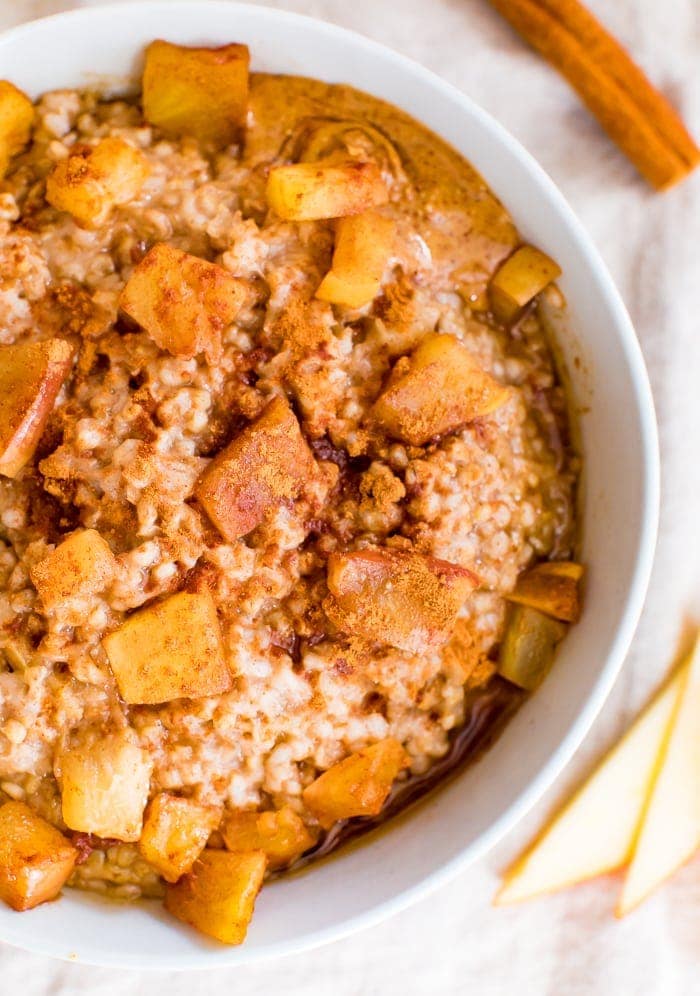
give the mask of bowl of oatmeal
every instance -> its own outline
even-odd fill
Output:
[[[396,910],[486,852],[533,803],[580,744],[619,669],[641,607],[652,555],[658,491],[654,408],[630,321],[594,249],[553,185],[521,148],[477,107],[434,76],[380,46],[320,22],[241,4],[143,4],[75,12],[25,26],[0,38],[1,295],[0,300],[0,888],[0,937],[33,950],[101,964],[183,967],[238,963],[319,944]]]

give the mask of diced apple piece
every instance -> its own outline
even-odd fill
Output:
[[[175,355],[190,357],[204,351],[213,362],[220,358],[222,347],[222,332],[237,316],[246,298],[245,284],[222,267],[160,242],[152,248],[136,267],[121,293],[118,306],[143,328],[157,345]]]
[[[128,203],[137,196],[150,172],[148,160],[139,150],[118,137],[106,137],[93,146],[82,144],[72,148],[67,158],[56,163],[46,182],[46,199],[56,209],[70,213],[79,225],[90,228],[99,226],[105,222],[114,207]]]
[[[338,218],[359,213],[388,202],[389,193],[378,165],[372,162],[351,161],[344,164],[318,162],[314,163],[304,163],[275,167],[270,172],[267,187],[267,200],[270,207],[281,219],[293,221],[305,221]]]
[[[225,844],[229,851],[235,852],[261,850],[267,855],[269,869],[276,869],[288,865],[316,843],[316,837],[312,835],[299,815],[290,806],[285,806],[278,810],[261,812],[251,811],[234,812],[224,820],[221,829]]]
[[[354,308],[362,307],[372,301],[379,291],[383,275],[393,249],[395,230],[393,221],[375,211],[367,211],[339,219],[335,231],[335,245],[331,269],[323,279],[316,293],[316,297],[321,300]]]
[[[583,574],[583,565],[570,562],[546,562],[535,566],[519,577],[515,589],[505,597],[512,602],[528,605],[548,615],[566,622],[576,622],[580,614],[579,582]]]
[[[420,446],[435,438],[458,429],[474,419],[490,414],[509,398],[509,390],[480,368],[468,350],[451,334],[429,333],[410,356],[401,358],[395,365],[386,387],[373,406],[372,417],[387,433],[413,445]]]
[[[500,650],[498,666],[499,673],[505,678],[527,691],[532,691],[538,687],[552,666],[557,645],[567,632],[567,625],[526,605],[513,605],[509,613],[506,629]]]
[[[0,807],[0,899],[16,910],[21,911],[33,908],[42,903],[55,898],[70,875],[75,864],[78,852],[58,830],[39,816],[26,804],[16,801],[9,801]]]
[[[32,568],[30,575],[46,609],[50,608],[68,599],[92,595],[105,589],[113,579],[116,568],[116,559],[107,543],[95,529],[88,529],[75,532],[57,546],[51,553]]]
[[[185,47],[157,39],[147,47],[143,77],[142,104],[146,120],[162,129],[168,135],[191,135],[200,141],[222,147],[231,143],[238,137],[245,122],[247,112],[250,56],[247,45],[235,43],[213,48]]]
[[[169,882],[175,882],[184,874],[189,872],[205,846],[211,833],[218,827],[222,811],[217,807],[206,806],[189,799],[177,797],[166,793],[160,793],[150,803],[147,809],[142,833],[139,843],[139,849],[143,857]]]
[[[618,917],[627,914],[689,859],[700,848],[700,640],[698,640],[681,680],[681,686],[667,741],[662,748],[658,771],[643,817],[617,910]]]
[[[324,602],[324,609],[330,620],[342,631],[389,644],[409,652],[420,653],[443,646],[451,637],[459,610],[479,582],[473,573],[460,566],[420,553],[382,548],[375,548],[349,553],[332,553],[328,559],[327,580],[330,595]]]
[[[63,818],[67,826],[74,830],[129,842],[138,841],[142,830],[143,814],[148,798],[152,764],[147,754],[124,732],[104,736],[94,742],[69,749],[61,755],[60,762]]]
[[[225,944],[238,945],[244,941],[253,914],[255,901],[262,884],[266,867],[266,856],[262,850],[242,853],[205,849],[191,871],[176,884],[166,888],[165,907],[175,917]]]
[[[8,81],[0,80],[0,180],[4,177],[11,159],[20,152],[29,140],[35,111],[31,100],[20,90]]]
[[[489,287],[489,293],[491,308],[496,318],[504,324],[509,324],[517,319],[526,305],[538,294],[562,273],[557,263],[541,251],[529,245],[525,245],[516,250],[499,268],[492,278]]]
[[[33,456],[59,392],[71,368],[73,352],[66,340],[50,339],[39,342],[22,342],[12,345],[0,346],[0,474],[13,479]]]
[[[179,698],[195,698],[221,694],[230,690],[233,678],[224,658],[220,628],[215,604],[209,590],[195,593],[180,592],[134,613],[116,630],[106,636],[103,643],[122,698],[129,704],[156,704]]]
[[[241,432],[206,468],[195,489],[195,494],[214,524],[226,539],[232,542],[260,524],[268,511],[299,496],[304,486],[316,473],[315,462],[302,434],[297,419],[285,399],[278,396],[272,399],[258,418]]]
[[[355,753],[328,769],[304,790],[302,800],[324,829],[329,829],[335,822],[358,816],[371,816],[379,814],[398,774],[409,765],[409,759],[401,744],[393,738],[388,738]]]
[[[680,670],[648,707],[530,847],[505,873],[503,886],[494,900],[499,906],[520,901],[557,890],[618,869],[629,861],[638,832],[643,811],[658,769],[659,759],[685,679],[687,668]]]

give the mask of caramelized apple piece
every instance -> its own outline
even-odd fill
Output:
[[[409,357],[400,359],[395,365],[386,387],[373,406],[372,417],[387,433],[413,445],[422,446],[432,439],[450,432],[477,418],[490,414],[508,400],[509,390],[480,368],[468,350],[453,335],[429,333]]]
[[[148,799],[152,763],[147,753],[134,742],[126,730],[65,751],[60,758],[63,820],[71,829],[128,842],[138,841],[142,830],[143,813]]]
[[[10,801],[0,807],[0,899],[16,910],[21,911],[33,908],[42,903],[55,898],[70,875],[75,864],[78,852],[61,833],[22,802]]]
[[[545,562],[534,567],[519,577],[515,589],[506,596],[510,601],[530,606],[546,614],[566,622],[576,622],[580,614],[579,582],[583,574],[583,566],[573,562]]]
[[[366,211],[359,214],[339,219],[336,226],[335,246],[331,270],[326,274],[316,293],[316,297],[325,301],[354,308],[361,307],[372,301],[379,291],[383,275],[393,249],[395,227],[393,221],[375,211]]]
[[[73,352],[66,340],[50,339],[40,342],[21,342],[14,345],[0,346],[0,474],[13,479],[33,456],[57,397],[71,367]]]
[[[244,941],[254,909],[255,901],[262,884],[266,866],[266,856],[261,850],[242,853],[205,849],[190,874],[185,875],[177,884],[167,886],[164,906],[175,917],[225,944],[238,945]]]
[[[104,638],[103,643],[122,698],[129,704],[156,704],[179,698],[195,698],[221,694],[231,689],[232,677],[224,657],[216,606],[209,590],[196,593],[180,592],[134,613],[117,629]]]
[[[515,605],[510,609],[506,630],[500,650],[498,669],[502,676],[527,691],[531,691],[538,687],[552,666],[557,645],[567,632],[567,625],[526,605]]]
[[[169,882],[175,882],[184,874],[189,872],[205,846],[211,833],[218,827],[222,811],[217,807],[206,806],[185,798],[176,797],[167,793],[160,793],[149,803],[139,844],[141,855]]]
[[[245,284],[222,267],[160,242],[150,250],[137,266],[123,289],[119,301],[121,309],[144,328],[157,345],[175,355],[191,357],[204,351],[212,362],[221,356],[223,330],[234,320],[246,298]]]
[[[69,212],[80,226],[87,227],[97,227],[104,223],[114,207],[128,203],[137,196],[150,172],[149,160],[138,150],[118,137],[106,137],[93,146],[82,144],[72,148],[67,158],[57,162],[46,181],[46,199],[56,209]]]
[[[0,80],[0,180],[4,177],[12,157],[18,154],[29,141],[34,115],[34,108],[30,99],[20,90],[8,81]]]
[[[330,595],[324,602],[324,609],[330,620],[342,631],[389,644],[409,652],[418,653],[442,646],[451,637],[459,610],[479,580],[469,570],[436,558],[418,553],[381,548],[348,553],[332,553],[328,559],[327,580]]]
[[[195,489],[195,494],[210,518],[225,538],[231,542],[249,532],[261,523],[266,513],[284,502],[297,498],[306,482],[314,476],[316,469],[315,462],[301,432],[298,421],[285,399],[278,396],[273,398],[256,421],[242,431],[206,468]]]
[[[214,48],[185,47],[157,39],[147,47],[142,87],[142,101],[145,119],[170,135],[191,135],[200,141],[223,147],[237,139],[246,117],[248,97],[249,51],[246,45],[234,43]]]
[[[221,829],[225,844],[229,851],[235,852],[261,850],[267,855],[269,869],[277,869],[288,865],[316,843],[316,838],[308,829],[299,815],[289,806],[285,806],[278,810],[261,812],[247,811],[234,812],[224,820]]]
[[[561,274],[561,270],[557,263],[541,251],[529,245],[525,245],[516,250],[499,268],[491,279],[489,287],[489,296],[492,310],[496,318],[504,324],[510,324],[518,318],[526,305],[539,293]]]
[[[303,791],[304,803],[317,819],[324,829],[328,829],[337,821],[359,816],[371,816],[379,814],[395,780],[400,771],[409,766],[409,758],[400,743],[394,739],[388,738],[355,753],[328,769]]]
[[[109,546],[96,530],[88,529],[75,532],[57,546],[51,553],[32,568],[30,575],[46,609],[66,600],[77,596],[89,596],[105,589],[113,579],[116,568],[116,560]]]
[[[389,194],[380,169],[375,163],[351,161],[343,164],[315,163],[301,163],[271,168],[267,186],[267,200],[270,207],[280,218],[293,221],[303,221],[338,218],[359,213],[387,202]]]

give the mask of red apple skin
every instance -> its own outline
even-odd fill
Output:
[[[67,341],[53,338],[39,342],[24,342],[0,347],[0,474],[14,479],[33,456],[59,392],[69,373],[73,359],[73,349]]]

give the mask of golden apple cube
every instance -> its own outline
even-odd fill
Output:
[[[499,268],[491,279],[489,286],[489,294],[491,309],[498,320],[505,324],[510,324],[518,318],[527,304],[561,274],[561,269],[555,261],[533,246],[525,245],[516,250]]]
[[[181,46],[157,39],[147,47],[142,87],[142,102],[145,119],[168,135],[192,135],[199,141],[222,147],[231,143],[238,137],[246,119],[249,81],[249,51],[246,45],[235,43],[213,48]]]
[[[382,278],[393,250],[395,230],[394,222],[376,211],[366,211],[359,214],[339,219],[336,225],[335,244],[331,269],[323,279],[316,293],[317,299],[353,308],[359,308],[371,302],[380,290]]]
[[[328,769],[304,790],[302,800],[324,829],[329,829],[335,822],[358,816],[373,816],[379,814],[398,774],[409,765],[409,759],[401,744],[393,738],[388,738],[355,753]]]
[[[34,107],[29,97],[11,83],[0,79],[0,180],[4,177],[12,157],[16,155],[22,150],[29,140],[35,112]]]
[[[32,458],[53,408],[56,398],[71,368],[74,351],[65,340],[49,339],[39,342],[20,342],[13,345],[0,346],[0,474],[13,479]]]
[[[282,219],[292,221],[305,221],[338,218],[359,213],[388,202],[389,194],[379,166],[372,162],[351,161],[346,163],[299,163],[271,168],[267,186],[267,201],[270,208]]]
[[[79,853],[58,830],[39,816],[25,803],[10,800],[0,807],[0,899],[17,911],[27,910],[56,897],[70,875]]]
[[[566,624],[527,605],[515,605],[510,610],[506,628],[499,654],[498,670],[503,677],[527,691],[532,691],[537,688],[551,668],[553,663],[557,646],[566,634],[568,628]]]
[[[285,806],[278,810],[261,812],[253,811],[237,811],[225,818],[221,830],[227,849],[233,852],[260,850],[267,855],[268,867],[274,870],[288,865],[316,843],[316,838],[309,830],[299,815],[289,806]]]
[[[175,882],[184,874],[189,872],[205,846],[211,834],[218,826],[221,815],[220,808],[201,804],[191,800],[160,792],[150,803],[147,809],[139,845],[141,854],[167,882]]]
[[[488,415],[504,404],[510,394],[510,390],[480,368],[470,352],[451,334],[429,333],[409,357],[401,358],[394,367],[386,387],[372,407],[372,419],[390,435],[416,446],[421,446],[436,438],[458,429],[477,418]]]
[[[57,546],[51,553],[32,568],[29,575],[41,598],[45,608],[50,608],[68,599],[93,595],[107,587],[113,579],[116,569],[116,559],[107,543],[95,529],[88,529],[75,532]]]
[[[79,225],[85,227],[98,227],[106,221],[114,207],[128,203],[138,195],[150,172],[150,166],[145,156],[137,149],[122,139],[115,137],[106,137],[93,146],[82,144],[72,148],[67,158],[56,163],[46,181],[46,199],[56,209],[70,213]]]
[[[389,644],[411,653],[420,653],[443,646],[451,637],[460,609],[479,581],[472,572],[460,566],[421,553],[383,548],[373,548],[355,552],[330,554],[327,567],[327,583],[330,594],[323,604],[328,618],[343,632],[360,635],[366,639]]]
[[[148,799],[152,763],[147,753],[142,749],[124,732],[105,735],[94,742],[67,749],[60,757],[61,787],[63,819],[70,829],[127,842],[137,842],[141,835],[144,810]]]
[[[222,349],[222,333],[238,314],[246,298],[245,284],[222,267],[160,242],[152,248],[136,267],[123,289],[119,301],[120,308],[142,327],[159,347],[175,355],[190,357],[203,352],[214,362],[220,357]]]
[[[266,856],[262,850],[242,853],[205,849],[189,874],[185,875],[178,883],[167,887],[164,906],[175,917],[225,944],[238,945],[244,941],[253,914],[255,901],[262,885],[266,867]]]
[[[179,698],[196,698],[221,694],[231,690],[232,677],[224,656],[220,627],[216,607],[210,592],[206,590],[194,593],[180,592],[135,612],[118,628],[102,640],[122,698],[129,704],[157,704]]]
[[[529,606],[564,622],[576,622],[580,615],[579,583],[583,573],[582,565],[572,562],[546,562],[535,566],[520,576],[513,591],[506,596],[509,601]]]
[[[303,436],[297,419],[286,400],[276,395],[268,404],[260,416],[240,433],[207,467],[195,488],[195,494],[211,520],[225,538],[231,542],[248,533],[262,522],[267,512],[286,501],[291,501],[298,497],[304,486],[316,473],[315,462]]]

